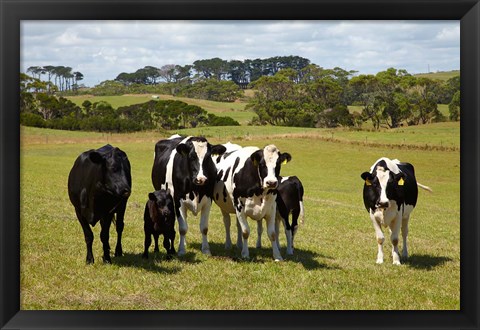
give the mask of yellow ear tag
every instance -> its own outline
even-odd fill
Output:
[[[283,165],[287,164],[287,159],[286,159],[282,162],[282,166]]]
[[[366,178],[365,183],[367,186],[371,186],[371,182],[367,179]]]
[[[399,182],[398,180],[398,185],[401,186],[405,185],[404,184],[404,179],[402,178],[400,178]]]

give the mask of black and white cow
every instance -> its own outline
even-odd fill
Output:
[[[124,224],[124,216],[128,199],[130,195],[132,186],[130,165],[127,155],[121,149],[106,145],[99,149],[86,151],[78,156],[70,172],[68,179],[68,191],[70,200],[75,208],[77,217],[83,229],[87,250],[86,263],[95,263],[92,251],[93,233],[90,227],[100,221],[101,229],[100,235],[104,250],[103,261],[111,264],[109,240],[109,229],[113,218],[116,213],[117,244],[115,251],[115,256],[123,255],[121,240]]]
[[[294,249],[294,238],[298,229],[298,220],[300,217],[300,223],[304,224],[304,209],[303,202],[304,188],[297,176],[281,177],[277,192],[276,205],[277,203],[275,228],[278,236],[279,234],[279,224],[282,222],[285,232],[287,244],[287,255],[293,255]],[[257,232],[257,248],[261,247],[261,237],[263,230],[262,223],[258,221]],[[289,221],[290,213],[292,216],[292,222]],[[279,241],[277,239],[277,243],[280,249]]]
[[[291,160],[290,154],[280,152],[276,146],[270,144],[263,149],[255,147],[245,147],[227,154],[226,157],[222,156],[217,166],[217,179],[214,191],[214,200],[220,208],[222,213],[226,231],[226,248],[231,247],[230,228],[230,214],[236,214],[237,220],[241,228],[243,242],[241,256],[245,259],[249,258],[248,241],[250,230],[247,220],[247,216],[257,221],[266,220],[268,236],[272,243],[273,254],[274,260],[282,260],[276,241],[277,237],[275,230],[276,200],[277,189],[279,182],[281,164]]]
[[[175,135],[168,139],[158,141],[155,147],[155,156],[152,171],[152,182],[155,190],[170,189],[174,202],[175,213],[178,221],[180,238],[178,256],[185,255],[185,236],[188,230],[187,217],[187,209],[195,215],[200,214],[200,230],[202,234],[202,253],[209,255],[210,250],[207,238],[209,217],[216,175],[216,168],[211,156],[215,154],[223,154],[225,147],[218,145],[213,146],[203,137],[183,137]]]
[[[383,263],[383,244],[385,239],[381,226],[389,227],[391,231],[392,252],[393,264],[400,265],[400,257],[398,248],[399,234],[402,230],[403,244],[402,258],[408,258],[407,238],[408,232],[408,224],[410,215],[417,203],[418,191],[418,186],[431,192],[430,188],[421,184],[416,181],[413,164],[403,163],[396,159],[392,160],[384,157],[377,160],[371,167],[369,172],[362,173],[361,177],[364,181],[363,197],[365,207],[369,213],[375,230],[378,245],[377,264]]]

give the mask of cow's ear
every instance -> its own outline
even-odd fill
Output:
[[[404,180],[406,176],[405,175],[403,172],[399,172],[401,173],[395,174],[395,180],[396,180],[398,185],[401,186],[403,186],[405,181]]]
[[[187,156],[189,152],[189,149],[187,145],[182,143],[177,146],[176,151],[183,156]]]
[[[282,153],[279,158],[280,158],[280,160],[281,164],[285,164],[289,162],[292,158],[290,154],[288,153]]]
[[[226,147],[220,144],[218,145],[216,145],[212,146],[211,153],[213,155],[223,155],[226,151]]]
[[[149,195],[149,200],[154,202],[156,201],[156,197],[154,193],[149,193],[148,197]]]
[[[104,158],[97,152],[94,151],[89,154],[90,161],[91,160],[93,163],[98,164],[102,164],[104,162]]]
[[[361,178],[364,180],[366,185],[369,186],[371,185],[371,181],[373,180],[373,176],[372,173],[369,172],[365,172],[361,174]]]
[[[258,166],[261,160],[263,151],[261,150],[257,150],[257,151],[253,153],[250,157],[255,167],[259,167]]]

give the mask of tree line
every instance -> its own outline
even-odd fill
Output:
[[[29,73],[35,78],[41,80],[42,75],[46,75],[49,83],[48,88],[49,92],[64,91],[73,91],[78,90],[79,87],[78,82],[83,80],[84,76],[81,72],[75,71],[70,67],[60,66],[56,66],[49,65],[45,66],[32,66],[27,69],[27,73]]]
[[[239,126],[238,122],[229,117],[224,117],[208,114],[206,110],[198,106],[188,104],[184,102],[171,100],[153,100],[144,103],[121,107],[115,109],[107,102],[102,101],[93,103],[87,100],[83,102],[81,107],[62,96],[58,97],[49,93],[49,83],[21,73],[20,80],[20,123],[25,126],[44,127],[57,129],[108,132],[127,132],[158,129],[175,129],[195,127],[200,125],[211,126]]]
[[[122,83],[125,85],[140,84],[155,85],[159,83],[174,83],[179,84],[183,83],[190,84],[194,83],[200,80],[206,80],[213,79],[217,81],[231,81],[245,89],[249,83],[258,79],[263,76],[272,76],[282,69],[290,68],[294,70],[300,75],[303,68],[310,64],[310,60],[297,56],[277,56],[264,59],[247,59],[243,61],[237,60],[228,61],[218,58],[198,60],[189,65],[184,66],[172,64],[168,64],[158,68],[151,66],[147,66],[131,73],[121,72],[114,80]]]
[[[382,127],[394,128],[404,125],[414,125],[448,120],[438,109],[438,104],[449,104],[449,119],[455,121],[460,119],[460,77],[456,76],[444,82],[427,78],[416,77],[403,70],[391,68],[373,75],[362,75],[352,76],[352,72],[346,71],[340,68],[326,69],[313,64],[302,69],[301,77],[298,81],[298,73],[290,69],[283,69],[273,76],[264,76],[251,84],[256,93],[246,107],[258,115],[257,124],[263,124],[310,127],[326,127],[349,126],[360,127],[364,121],[371,121],[375,129]],[[350,104],[360,108],[361,112],[351,112],[348,108]]]

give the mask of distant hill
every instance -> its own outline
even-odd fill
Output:
[[[414,76],[421,77],[429,78],[432,79],[445,80],[445,81],[453,77],[461,75],[459,70],[452,70],[454,71],[438,72],[414,74]]]

